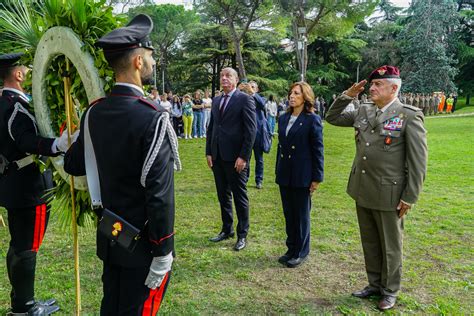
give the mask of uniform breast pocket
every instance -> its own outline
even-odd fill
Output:
[[[363,119],[364,120],[356,120],[353,125],[353,126],[355,130],[355,140],[357,143],[360,139],[360,134],[364,132],[367,128],[368,127],[368,123],[367,120]]]

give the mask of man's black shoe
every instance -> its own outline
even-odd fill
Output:
[[[260,182],[258,183],[256,183],[256,188],[258,189],[262,189],[263,187],[262,183]]]
[[[238,238],[238,239],[234,247],[234,250],[238,251],[244,249],[246,246],[246,238]]]
[[[305,260],[306,262],[307,257],[299,257],[297,258],[292,258],[286,262],[287,267],[292,268],[294,268],[298,266],[304,262]]]
[[[282,255],[280,258],[279,256],[278,262],[282,264],[283,264],[287,265],[286,264],[291,258],[292,257],[288,254],[286,254]]]
[[[367,286],[363,289],[352,293],[352,296],[360,298],[368,298],[375,295],[380,295],[380,291],[378,289],[374,289]]]
[[[220,241],[228,239],[234,237],[235,234],[233,232],[229,233],[220,232],[218,235],[209,239],[212,242],[220,242]]]
[[[13,316],[21,316],[19,315],[28,316],[48,316],[60,310],[59,306],[53,304],[57,301],[53,299],[49,299],[49,300],[42,302],[41,301],[31,302],[27,303],[27,306],[31,306],[28,310],[27,312],[17,313],[19,312],[11,312],[6,315]]]

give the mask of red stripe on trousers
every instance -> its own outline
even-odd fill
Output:
[[[41,212],[42,216],[41,219],[40,236],[39,241],[38,248],[38,250],[41,245],[44,237],[46,222],[46,213],[47,209],[46,208],[46,204],[42,204],[44,205],[41,205]]]
[[[35,209],[35,218],[34,233],[33,237],[34,237],[33,241],[32,250],[33,251],[37,252],[39,248],[38,244],[39,244],[40,223],[41,217],[41,205],[37,205]]]
[[[167,281],[168,280],[169,272],[165,275],[165,276],[159,288],[154,289],[150,289],[150,293],[148,299],[145,301],[143,309],[142,316],[153,316],[157,314],[159,310],[163,296]]]
[[[44,235],[46,222],[46,204],[44,204],[36,206],[35,210],[35,214],[34,237],[33,241],[32,250],[33,251],[37,252],[41,246]]]

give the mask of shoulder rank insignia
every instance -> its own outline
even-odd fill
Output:
[[[399,131],[402,129],[403,123],[404,120],[400,117],[402,116],[396,116],[398,117],[394,117],[384,122],[384,124],[383,129],[386,130],[395,131]]]
[[[112,226],[113,228],[112,235],[115,237],[119,236],[118,235],[122,230],[122,223],[117,221],[118,222],[115,222]]]

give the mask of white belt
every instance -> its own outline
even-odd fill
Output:
[[[34,155],[30,155],[20,159],[12,162],[16,164],[18,169],[21,169],[33,163],[34,161]]]

